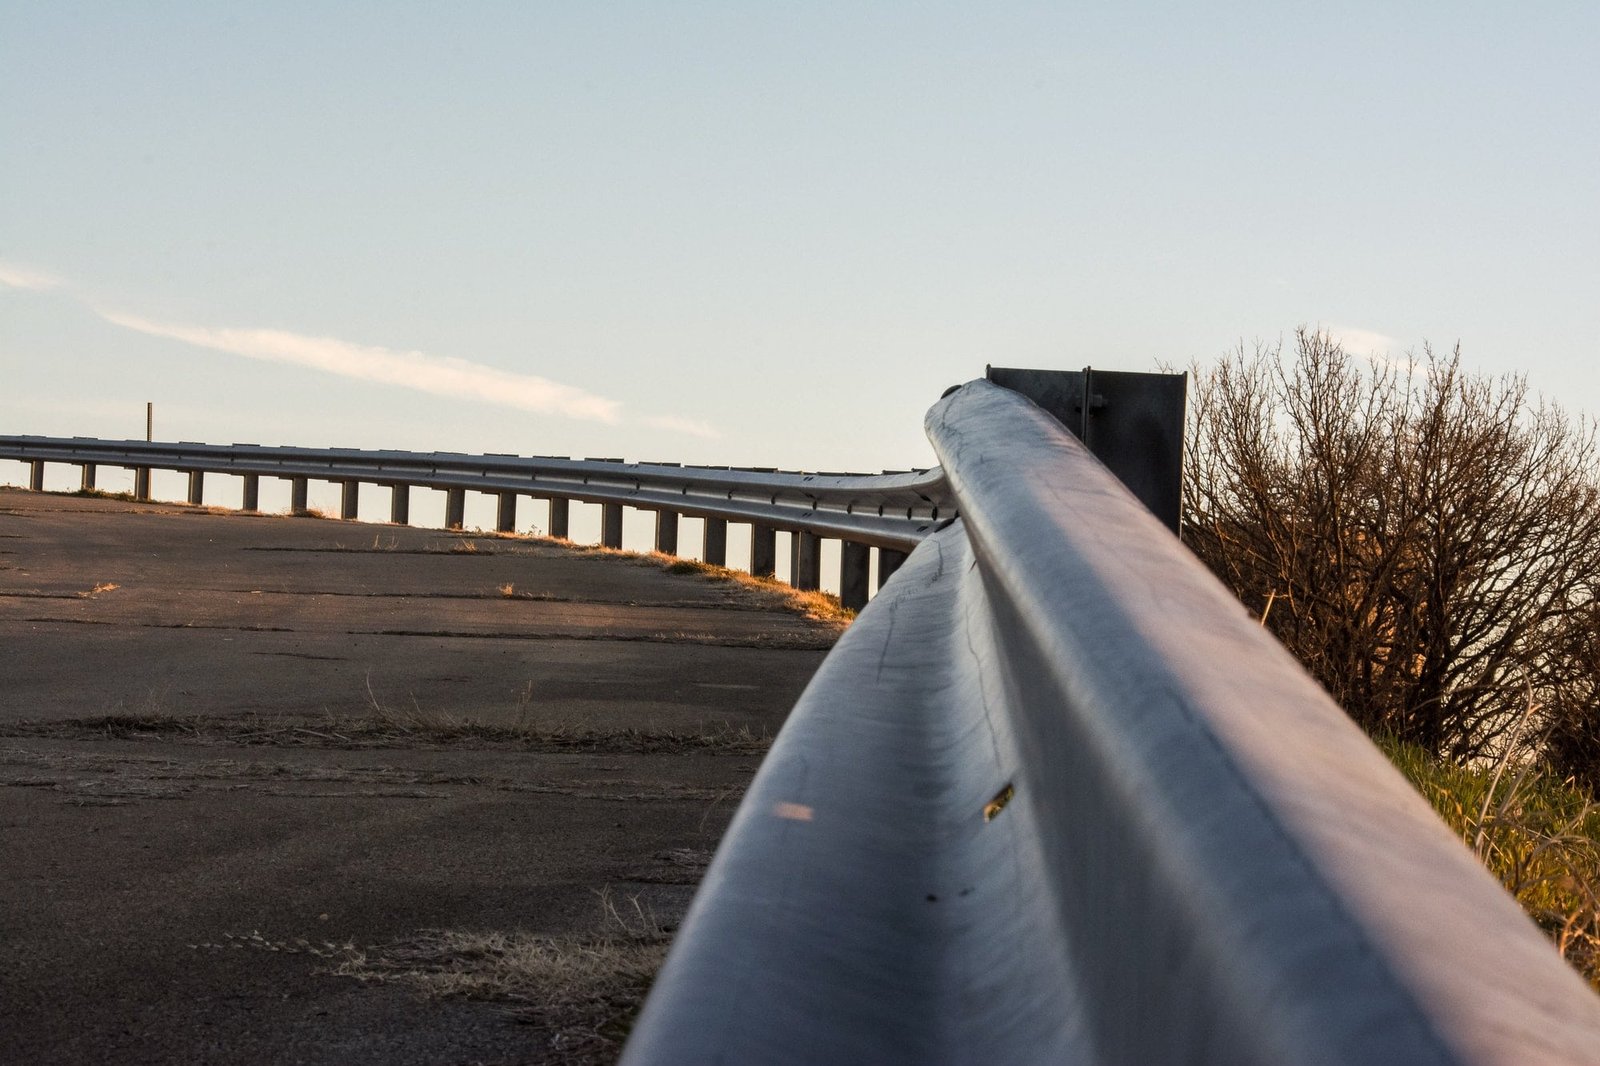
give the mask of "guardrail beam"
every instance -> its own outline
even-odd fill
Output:
[[[926,425],[962,516],[925,540],[829,653],[763,762],[706,875],[625,1048],[623,1064],[710,1062],[1349,1064],[1568,1064],[1600,1062],[1600,1003],[1510,897],[1344,713],[1179,542],[1060,424],[1014,394],[979,380],[957,390],[930,411]]]
[[[684,467],[673,464],[533,457],[275,447],[0,435],[0,457],[26,462],[109,463],[124,467],[323,480],[335,484],[348,479],[378,484],[528,495],[537,499],[617,504],[691,517],[762,525],[906,551],[934,528],[934,514],[950,515],[941,471],[921,470],[862,475],[719,467]],[[552,535],[563,535],[559,513],[552,517]]]

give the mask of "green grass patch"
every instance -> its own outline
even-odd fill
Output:
[[[1570,781],[1561,781],[1533,762],[1517,763],[1510,758],[1490,767],[1465,767],[1435,758],[1423,749],[1385,736],[1376,739],[1382,750],[1554,942],[1561,955],[1600,991],[1600,807]]]

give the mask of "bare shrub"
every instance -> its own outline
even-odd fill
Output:
[[[1498,754],[1530,698],[1542,709],[1535,733],[1561,739],[1593,712],[1595,649],[1592,587],[1600,546],[1595,432],[1532,395],[1521,375],[1490,379],[1462,371],[1459,350],[1443,357],[1429,350],[1402,366],[1356,360],[1326,333],[1301,329],[1291,353],[1274,346],[1241,347],[1195,375],[1184,484],[1185,541],[1363,726],[1457,761]],[[1577,751],[1588,732],[1562,741]]]

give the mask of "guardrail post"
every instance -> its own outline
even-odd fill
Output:
[[[295,515],[305,515],[308,510],[308,479],[304,477],[292,477],[291,482],[291,513]]]
[[[391,487],[391,507],[390,522],[394,524],[405,525],[409,523],[409,511],[410,485],[406,484],[396,484]]]
[[[550,498],[549,502],[548,535],[553,538],[564,539],[569,539],[570,517],[570,501],[565,498]]]
[[[80,491],[89,492],[94,491],[96,487],[96,463],[82,463],[81,468],[81,480]]]
[[[759,523],[753,523],[750,572],[755,577],[774,577],[776,570],[776,531],[774,527]]]
[[[453,487],[446,490],[446,528],[461,530],[464,526],[465,488]]]
[[[868,601],[870,559],[871,551],[870,546],[856,542],[842,541],[841,549],[840,601],[846,609],[860,611]]]
[[[678,537],[679,515],[674,511],[658,510],[656,516],[655,550],[660,553],[670,555],[678,555]]]
[[[878,554],[878,565],[877,586],[880,590],[906,560],[908,553],[892,549],[880,548]]]
[[[704,521],[703,559],[706,563],[718,566],[726,566],[727,530],[728,520],[708,517]]]
[[[517,493],[509,491],[503,491],[498,494],[496,528],[498,532],[508,533],[514,531],[517,505]]]
[[[149,467],[135,467],[134,472],[134,495],[137,500],[148,502],[151,498],[151,471]]]
[[[353,479],[345,479],[341,485],[341,518],[345,520],[352,520],[357,517],[359,489],[359,482]]]
[[[609,548],[620,549],[622,545],[622,505],[618,503],[602,503],[602,546]]]
[[[817,590],[820,586],[820,546],[821,538],[816,534],[804,531],[796,531],[791,536],[791,585],[798,590]]]
[[[260,476],[256,474],[243,474],[243,487],[241,508],[245,511],[259,511],[259,482]]]
[[[203,494],[204,472],[197,470],[190,470],[188,474],[188,481],[187,502],[191,505],[198,506],[203,503]]]
[[[44,462],[40,460],[34,460],[29,463],[30,470],[29,485],[31,491],[39,492],[43,491]]]

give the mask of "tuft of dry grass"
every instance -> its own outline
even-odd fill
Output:
[[[699,561],[652,552],[637,557],[659,565],[669,573],[704,577],[711,580],[729,582],[754,590],[778,605],[802,614],[811,619],[844,628],[857,616],[855,611],[845,607],[836,595],[818,590],[800,590],[772,577],[759,577],[744,571]]]
[[[1387,737],[1378,737],[1378,745],[1552,940],[1563,957],[1600,991],[1600,807],[1568,781],[1559,781],[1511,743],[1492,766],[1466,767],[1434,758],[1425,749]]]
[[[459,539],[450,547],[450,552],[456,554],[475,554],[479,552],[479,548],[476,540],[464,539]]]
[[[497,590],[502,598],[516,598],[516,593],[514,583],[506,583],[499,586]]]
[[[115,583],[106,582],[95,584],[89,591],[77,594],[83,598],[89,598],[101,593],[117,590],[121,586]]]
[[[509,1004],[523,1020],[544,1030],[550,1050],[560,1052],[562,1062],[597,1063],[614,1061],[665,955],[670,938],[637,896],[619,906],[608,887],[599,894],[607,928],[598,934],[549,936],[518,932],[432,930],[390,944],[362,949],[348,948],[329,972],[366,982],[398,984],[438,997],[461,997]]]

